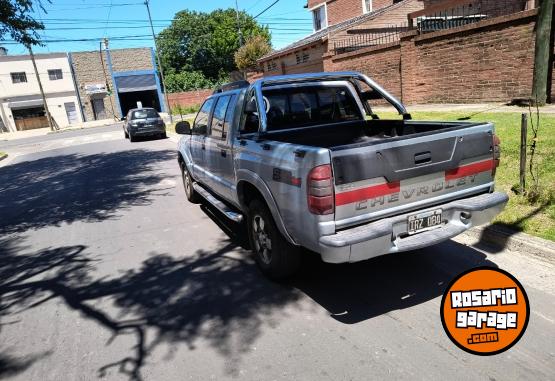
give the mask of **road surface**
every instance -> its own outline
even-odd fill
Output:
[[[326,265],[306,254],[304,268],[297,277],[280,284],[262,278],[245,248],[243,228],[229,224],[211,208],[186,202],[176,158],[175,143],[169,139],[129,143],[118,127],[107,127],[2,146],[11,156],[0,168],[0,378],[19,380],[225,380],[355,380],[390,379],[555,380],[555,290],[554,264],[517,252],[476,249],[461,239],[411,253],[383,257],[357,264]],[[532,312],[527,332],[517,345],[503,354],[487,357],[469,355],[453,345],[442,329],[439,313],[440,298],[449,281],[464,270],[481,265],[501,267],[519,278],[529,295]]]

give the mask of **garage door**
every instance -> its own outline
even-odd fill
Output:
[[[117,87],[119,93],[123,93],[139,91],[152,90],[157,90],[157,86],[156,79],[154,74],[146,74],[144,75],[133,75],[118,77],[115,78]]]

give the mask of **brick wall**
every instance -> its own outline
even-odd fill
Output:
[[[114,72],[141,70],[154,70],[152,51],[150,48],[131,48],[129,49],[116,49],[110,50],[112,65]]]
[[[534,49],[534,29],[537,10],[531,10],[508,16],[504,16],[457,28],[419,35],[413,31],[405,33],[400,42],[385,46],[368,48],[336,56],[326,55],[324,63],[325,71],[357,70],[368,74],[394,94],[402,98],[405,103],[450,103],[503,102],[518,98],[527,98],[531,95]]]
[[[335,0],[327,3],[327,7],[328,25],[333,25],[352,18],[363,14],[362,4],[362,0]]]
[[[324,63],[325,71],[356,71],[364,73],[375,79],[386,89],[397,97],[401,97],[401,79],[399,74],[400,68],[401,51],[399,42],[366,49],[362,55],[355,52],[342,55],[338,58],[332,59],[331,55],[326,56]]]
[[[206,89],[204,90],[197,90],[185,92],[175,93],[168,94],[168,100],[171,108],[173,109],[176,105],[180,105],[186,107],[201,105],[207,97],[213,93],[213,89]]]
[[[92,104],[93,100],[97,100],[103,103],[107,119],[112,119],[119,114],[117,110],[115,96],[109,96],[106,94],[87,94],[85,90],[85,85],[102,84],[106,84],[106,77],[110,89],[114,89],[108,65],[107,56],[105,50],[103,53],[104,71],[101,62],[101,57],[99,51],[92,51],[88,52],[81,52],[71,53],[72,64],[83,109],[86,121],[90,121],[95,120]]]

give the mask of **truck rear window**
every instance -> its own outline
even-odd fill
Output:
[[[361,114],[357,104],[351,92],[344,86],[311,86],[307,87],[299,87],[272,89],[264,89],[263,94],[269,104],[265,105],[267,112],[267,127],[268,131],[310,126],[320,124],[357,120],[361,120]]]

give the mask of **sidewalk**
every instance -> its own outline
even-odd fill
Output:
[[[110,119],[106,119],[104,120],[93,121],[76,124],[60,129],[56,131],[51,131],[50,128],[42,128],[24,131],[8,132],[0,133],[0,141],[7,141],[25,138],[41,136],[52,134],[89,128],[108,126],[117,124],[121,122]]]

